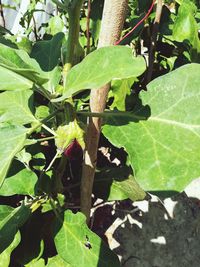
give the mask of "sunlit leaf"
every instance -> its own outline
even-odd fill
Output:
[[[1,66],[10,70],[30,80],[31,81],[40,85],[46,82],[47,82],[46,73],[42,71],[39,65],[35,59],[30,58],[28,54],[23,50],[20,50],[14,49],[0,43],[0,66]]]
[[[16,91],[4,92],[0,94],[0,122],[9,122],[13,124],[17,124],[21,125],[30,123],[34,122],[38,122],[37,121],[33,114],[31,110],[33,109],[33,92],[29,90],[25,91]]]
[[[88,228],[86,223],[85,216],[81,213],[74,214],[69,210],[64,213],[63,222],[60,218],[56,222],[56,233],[55,240],[56,248],[60,257],[67,263],[71,264],[72,266],[93,267],[103,267],[107,266],[112,267],[119,267],[119,262],[117,256],[109,249],[99,237]]]
[[[33,84],[33,82],[18,74],[12,71],[1,66],[0,67],[0,89],[1,91],[8,90],[23,90],[32,88]]]
[[[1,187],[9,168],[12,161],[14,157],[23,147],[25,143],[26,139],[27,128],[26,128],[19,126],[9,125],[11,126],[0,127],[0,187]]]
[[[70,97],[84,89],[96,89],[104,85],[114,79],[123,79],[132,77],[136,77],[140,75],[144,72],[145,68],[145,60],[141,57],[135,57],[132,55],[132,51],[129,47],[121,46],[111,46],[109,47],[103,47],[89,54],[83,61],[72,68],[69,72],[67,76],[67,80],[62,97],[57,99],[57,101]]]
[[[134,170],[136,180],[143,189],[149,191],[182,191],[185,187],[189,183],[200,175],[200,113],[200,92],[199,88],[200,78],[199,74],[200,68],[200,64],[188,64],[164,76],[157,78],[149,84],[147,92],[142,91],[140,95],[143,105],[135,113],[132,119],[126,116],[109,118],[103,129],[104,134],[116,147],[124,147],[129,154],[131,165]],[[150,117],[144,120],[145,112],[145,108],[150,110]]]

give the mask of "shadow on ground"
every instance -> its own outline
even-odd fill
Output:
[[[148,210],[146,212],[139,210],[131,214],[132,213],[123,214],[123,210],[119,213],[118,220],[121,219],[121,222],[115,230],[112,236],[120,245],[113,250],[121,257],[121,262],[123,267],[200,267],[200,209],[199,200],[194,198],[189,198],[183,193],[171,199],[174,206],[173,213],[169,214],[167,206],[159,202],[148,202]],[[112,231],[112,226],[108,231]],[[112,241],[110,245],[112,246]]]

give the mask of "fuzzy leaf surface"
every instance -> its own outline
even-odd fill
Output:
[[[148,86],[148,92],[141,92],[140,96],[142,100],[142,104],[134,114],[132,120],[130,116],[118,117],[114,117],[109,119],[103,129],[104,134],[116,147],[124,147],[129,155],[131,165],[134,170],[136,180],[144,190],[157,192],[166,191],[173,191],[180,192],[194,179],[199,177],[200,171],[200,151],[200,92],[199,88],[200,78],[199,74],[200,68],[200,64],[189,64],[183,66],[176,70],[152,81]],[[146,116],[146,120],[144,120],[146,109],[149,109],[150,117]]]
[[[96,89],[108,83],[112,80],[117,79],[124,79],[132,77],[136,77],[140,75],[144,72],[145,68],[145,63],[143,57],[134,57],[130,48],[123,46],[112,46],[108,47],[102,47],[91,53],[80,63],[73,67],[69,72],[67,76],[67,80],[66,85],[64,89],[63,96],[54,101],[59,101],[72,96],[85,89]]]
[[[8,90],[23,90],[32,88],[33,84],[33,82],[18,74],[12,71],[1,66],[0,67],[0,81],[1,79],[0,85],[0,89],[1,91]]]
[[[30,89],[26,91],[10,91],[4,92],[0,94],[0,122],[9,122],[9,123],[22,125],[34,122],[38,122],[37,121],[33,114],[31,110],[33,105],[33,93]]]
[[[56,224],[57,233],[55,237],[55,243],[58,253],[62,258],[65,262],[75,267],[79,266],[86,267],[116,267],[120,266],[117,256],[108,248],[100,238],[87,227],[85,216],[79,212],[75,214],[68,210],[64,214],[63,223],[59,219]],[[87,240],[91,246],[90,248],[86,246]]]
[[[0,43],[0,66],[1,66],[10,70],[30,80],[31,81],[40,85],[46,82],[47,82],[46,73],[42,71],[39,65],[36,60],[29,57],[28,53],[27,53],[23,50],[14,49]]]
[[[5,178],[11,163],[14,157],[23,147],[25,143],[26,139],[27,128],[25,128],[20,126],[8,125],[10,126],[0,127],[0,188]]]
[[[34,195],[34,188],[37,181],[37,175],[33,172],[30,170],[26,169],[22,169],[22,170],[16,173],[11,176],[8,175],[5,180],[1,188],[0,189],[0,195],[3,196],[9,196],[17,194],[24,195]]]

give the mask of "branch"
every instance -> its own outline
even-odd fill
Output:
[[[159,28],[159,25],[161,17],[163,4],[162,5],[162,0],[158,0],[157,2],[156,13],[153,28],[152,36],[151,41],[151,45],[149,53],[149,62],[148,67],[147,80],[147,84],[151,81],[153,70],[153,66],[155,58],[155,52],[156,48],[157,36]]]
[[[88,0],[88,11],[87,16],[86,29],[87,45],[87,49],[86,54],[89,54],[90,52],[90,21],[91,5],[91,0]]]
[[[131,34],[135,31],[136,27],[137,29],[139,25],[148,18],[154,6],[155,2],[155,0],[153,0],[151,5],[148,11],[144,17],[131,29],[128,33],[115,43],[115,45],[118,45],[119,44],[124,40]]]
[[[81,211],[85,214],[87,219],[87,223],[89,223],[90,216],[91,202],[91,198],[96,165],[98,144],[101,130],[101,126],[102,120],[98,117],[89,118],[89,122],[87,130],[86,141],[86,149],[84,153],[84,159],[82,171],[81,188]],[[120,37],[124,22],[128,5],[128,0],[105,0],[104,5],[103,15],[100,34],[98,48],[115,44]],[[91,90],[90,99],[90,106],[91,112],[100,113],[104,111],[106,105],[107,97],[110,86],[110,84],[108,84],[96,90]]]

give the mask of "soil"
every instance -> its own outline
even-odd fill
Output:
[[[121,266],[126,267],[200,267],[200,183],[200,179],[197,179],[186,188],[186,191],[171,198],[160,200],[153,195],[149,201],[132,202],[128,201],[122,202],[118,205],[118,208],[114,207],[115,213],[115,219],[113,219],[112,224],[107,230],[105,234],[110,246],[118,255],[121,260]]]

